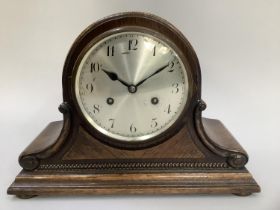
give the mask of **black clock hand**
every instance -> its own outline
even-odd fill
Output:
[[[134,85],[137,87],[141,85],[143,83],[148,79],[153,76],[159,73],[166,68],[169,64],[169,61],[168,63],[157,70],[152,74],[146,78],[142,80],[139,82],[137,83],[139,84]]]
[[[105,72],[108,77],[113,81],[117,80],[127,87],[131,86],[130,85],[121,79],[120,79],[116,73],[112,72],[109,71],[102,68],[102,71]]]

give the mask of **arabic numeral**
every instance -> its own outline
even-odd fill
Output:
[[[169,72],[173,72],[174,71],[173,66],[174,68],[174,62],[172,61],[170,61],[168,67],[171,69],[167,71]]]
[[[135,133],[137,131],[136,127],[132,124],[130,126],[130,131],[131,133]]]
[[[107,46],[107,56],[114,56],[114,46]]]
[[[115,119],[109,119],[110,124],[111,122],[110,128],[114,128],[114,125]]]
[[[171,105],[169,104],[166,111],[164,111],[168,113],[166,114],[170,114],[171,112]]]
[[[154,46],[153,51],[153,56],[157,55],[156,54],[156,46]]]
[[[93,109],[93,113],[95,114],[100,112],[100,105],[96,104],[94,104]]]
[[[86,88],[91,94],[93,92],[94,88],[94,87],[92,83],[88,83],[87,85],[86,83]]]
[[[178,83],[174,83],[172,84],[173,90],[172,88],[172,93],[176,93],[175,94],[179,92],[179,84]]]
[[[129,43],[128,48],[129,52],[131,50],[137,50],[138,40],[136,39],[132,39],[134,40],[129,40],[128,45]]]
[[[95,80],[95,79],[94,77],[91,83],[87,83],[86,86],[85,86],[87,90],[91,93],[94,91],[94,85],[93,84]]]
[[[158,126],[157,118],[153,118],[151,122],[151,127],[154,128]]]
[[[93,63],[91,63],[90,67],[90,71],[91,73],[95,72],[99,72],[100,68],[101,65],[97,62]]]

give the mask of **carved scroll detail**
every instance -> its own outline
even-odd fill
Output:
[[[209,149],[216,154],[222,157],[226,158],[226,160],[231,167],[236,168],[240,168],[244,167],[248,160],[248,157],[246,153],[241,146],[237,143],[235,143],[234,147],[230,147],[231,142],[229,142],[233,137],[226,139],[226,138],[222,141],[218,141],[212,137],[211,139],[210,135],[206,132],[203,121],[204,119],[205,123],[211,119],[202,118],[201,112],[206,109],[206,104],[203,100],[198,100],[197,105],[195,110],[194,119],[196,130],[201,140],[206,146]],[[213,124],[214,123],[219,124],[220,126],[219,121],[215,120],[211,120]],[[222,138],[221,135],[216,135],[220,138]],[[234,142],[238,142],[235,139]],[[223,145],[220,143],[223,142]]]
[[[64,142],[68,135],[70,128],[71,108],[67,102],[63,102],[59,107],[59,111],[63,114],[63,123],[60,121],[54,122],[49,124],[39,135],[21,154],[19,158],[19,163],[23,169],[28,170],[34,170],[40,166],[40,160],[45,159],[51,156],[56,153]],[[50,130],[54,131],[52,132],[46,132]],[[50,133],[53,135],[48,134]]]

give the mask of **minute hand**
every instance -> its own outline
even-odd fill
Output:
[[[169,64],[168,62],[167,64],[163,66],[157,70],[152,74],[146,78],[142,80],[139,82],[137,82],[139,83],[135,85],[136,87],[141,85],[143,83],[148,79],[153,76],[159,73],[166,68]]]

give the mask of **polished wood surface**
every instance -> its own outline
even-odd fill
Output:
[[[259,187],[248,172],[217,173],[213,172],[203,173],[150,173],[106,174],[94,174],[90,173],[86,174],[72,173],[69,172],[65,174],[55,174],[47,172],[43,174],[26,172],[21,172],[13,185],[9,188],[8,193],[13,194],[22,194],[23,191],[25,195],[73,195],[79,194],[82,195],[101,195],[124,194],[222,194],[227,193],[243,195],[261,191]]]
[[[248,195],[252,193],[259,192],[260,188],[248,171],[244,168],[238,170],[230,167],[214,167],[214,163],[207,168],[206,165],[192,163],[188,165],[178,164],[177,167],[162,167],[152,168],[136,166],[130,168],[128,167],[110,168],[110,165],[99,168],[97,163],[97,168],[86,168],[74,167],[80,164],[76,161],[73,166],[66,161],[65,166],[61,163],[55,167],[55,163],[51,163],[50,167],[45,166],[32,171],[23,170],[16,178],[14,183],[8,188],[8,194],[13,194],[23,198],[33,197],[35,195],[74,195],[79,194],[83,195],[87,194],[96,195],[121,194],[220,194],[229,193],[239,195]],[[209,133],[224,133],[226,142],[222,143],[226,145],[240,145],[236,141],[218,120],[204,119]],[[40,135],[41,138],[36,138],[36,146],[40,141],[44,145],[46,140],[53,141],[49,138],[55,136],[51,133],[55,131],[62,126],[57,121],[44,129],[44,135]],[[200,158],[207,162],[207,157]],[[29,151],[34,145],[30,144]],[[130,156],[129,161],[134,161]],[[219,134],[216,138],[222,138]],[[125,161],[121,158],[121,162]]]
[[[63,103],[59,106],[59,110],[63,115],[63,121],[51,122],[40,134],[20,155],[19,162],[23,170],[16,178],[14,183],[8,188],[8,194],[14,194],[21,198],[27,198],[38,195],[101,194],[182,194],[205,193],[229,193],[241,195],[248,195],[255,192],[259,192],[260,188],[245,167],[248,160],[248,155],[245,151],[220,121],[202,117],[202,111],[206,109],[206,105],[201,98],[201,73],[199,63],[196,55],[190,44],[180,31],[163,19],[150,14],[134,12],[129,12],[110,16],[91,25],[76,39],[69,52],[63,69]],[[80,111],[74,95],[76,68],[75,64],[80,54],[90,43],[118,30],[130,30],[132,26],[136,30],[146,31],[169,41],[172,46],[177,49],[188,74],[190,88],[188,102],[178,120],[167,130],[151,140],[138,143],[126,143],[115,140],[103,135],[87,123]]]

